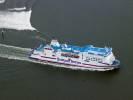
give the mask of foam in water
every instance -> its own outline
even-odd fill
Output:
[[[7,48],[17,50],[30,52],[32,49],[30,48],[24,48],[15,46],[3,44],[0,44],[0,48],[4,48],[7,49],[5,48],[9,49]],[[1,50],[0,49],[0,51],[1,51]]]
[[[7,9],[10,11],[19,11],[26,10],[26,7],[21,7],[23,8],[13,8]]]
[[[19,12],[15,11],[17,12],[5,11],[0,11],[0,28],[17,29],[15,30],[34,30],[36,29],[32,27],[30,22],[31,12],[33,11],[30,10],[28,11],[19,11],[21,12],[17,11]]]
[[[0,0],[0,3],[4,3],[6,1],[4,0]]]

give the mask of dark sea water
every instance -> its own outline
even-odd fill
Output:
[[[23,61],[4,59],[6,58],[0,58],[0,100],[133,100],[133,52],[133,1],[131,0],[74,0],[37,0],[37,2],[33,5],[32,12],[31,22],[34,27],[42,32],[42,38],[47,38],[46,34],[47,35],[55,37],[62,43],[66,42],[70,44],[79,45],[91,44],[102,47],[107,46],[112,47],[115,55],[121,62],[120,69],[115,71],[107,72],[76,71],[68,69],[57,68],[50,66],[38,64]],[[39,44],[42,41],[36,38],[37,33],[28,31],[16,31],[10,30],[5,33],[5,37],[4,41],[0,36],[0,43],[17,46],[21,47],[32,48]]]

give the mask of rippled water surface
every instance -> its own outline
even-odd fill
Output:
[[[132,51],[133,51],[133,13],[133,2],[130,0],[101,0],[103,1],[95,0],[37,0],[33,6],[32,11],[31,21],[31,25],[42,32],[41,37],[49,39],[48,36],[56,37],[59,41],[63,43],[65,42],[70,44],[79,45],[91,44],[102,47],[107,46],[112,47],[115,55],[121,62],[120,69],[115,71],[107,72],[76,71],[60,68],[28,62],[3,58],[0,58],[0,100],[63,100],[133,100],[133,84],[133,65],[132,61],[133,55]],[[8,30],[4,35],[4,40],[0,36],[0,44],[4,44],[22,47],[25,48],[33,48],[42,42],[41,38],[37,38],[37,34],[35,32],[25,31],[20,31]]]

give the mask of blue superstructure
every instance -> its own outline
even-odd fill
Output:
[[[74,53],[87,52],[91,54],[103,56],[106,56],[112,52],[112,48],[106,48],[108,47],[103,48],[95,47],[92,45],[87,45],[82,47],[73,45],[61,44],[59,46],[53,45],[50,46],[54,49],[52,50],[58,51],[56,50],[60,50],[64,52],[70,52]],[[39,50],[40,51],[42,50],[47,46],[42,44],[35,50]]]

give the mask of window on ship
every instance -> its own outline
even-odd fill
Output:
[[[78,58],[79,58],[79,56],[74,54],[66,53],[62,53],[61,56],[65,57]]]

